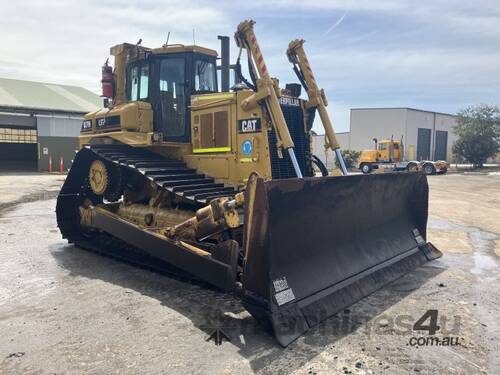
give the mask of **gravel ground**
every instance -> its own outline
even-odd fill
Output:
[[[429,178],[431,189],[429,239],[444,252],[444,257],[425,265],[321,324],[283,350],[242,308],[238,300],[194,284],[163,276],[75,248],[61,239],[54,217],[55,199],[53,193],[61,183],[62,176],[0,176],[0,333],[0,374],[138,374],[214,373],[307,374],[457,374],[500,373],[499,317],[500,195],[500,175],[461,175],[433,176]],[[457,339],[459,346],[411,345],[412,338],[425,340],[428,333],[412,331],[413,324],[429,309],[437,309],[439,329],[434,337]],[[232,340],[219,346],[206,339],[219,325]]]

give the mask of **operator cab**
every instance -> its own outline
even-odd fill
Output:
[[[145,55],[145,59],[131,62],[127,65],[126,74],[126,84],[127,100],[132,101],[145,101],[150,103],[153,109],[154,131],[163,134],[163,140],[169,142],[183,142],[187,143],[191,142],[190,119],[188,110],[191,100],[191,95],[218,92],[216,64],[217,52],[197,46],[172,45],[152,50]]]

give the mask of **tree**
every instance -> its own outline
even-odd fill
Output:
[[[457,123],[453,129],[458,138],[453,147],[453,152],[462,158],[473,164],[474,167],[482,167],[488,158],[496,155],[500,150],[500,106],[496,105],[478,104],[480,105],[470,106],[458,112],[457,117]]]
[[[354,150],[341,150],[342,155],[347,169],[350,169],[355,167],[359,158],[361,154],[362,153]],[[338,168],[340,168],[340,166],[337,159],[336,158],[335,163]]]

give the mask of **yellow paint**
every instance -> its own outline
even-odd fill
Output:
[[[209,94],[197,96],[193,98],[195,100],[193,101],[211,100],[215,100],[230,99],[234,98],[234,94],[232,93],[225,93],[221,94]]]
[[[250,163],[255,161],[254,158],[241,158],[238,160],[242,163]]]
[[[204,153],[221,152],[230,152],[232,148],[228,147],[216,147],[214,148],[207,148],[193,149],[193,153]]]
[[[409,160],[415,160],[415,147],[414,145],[410,145],[409,148]]]
[[[365,162],[372,163],[376,161],[377,159],[377,151],[375,150],[363,150],[359,159],[359,163]]]

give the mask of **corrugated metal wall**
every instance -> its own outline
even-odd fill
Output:
[[[80,130],[82,118],[71,116],[43,116],[39,115],[37,120],[39,151],[38,171],[49,171],[49,159],[52,158],[53,170],[58,172],[61,158],[63,161],[63,170],[69,169],[74,158],[75,154],[78,150],[78,137]]]
[[[49,171],[49,158],[52,157],[53,171],[58,171],[61,158],[63,159],[63,170],[69,169],[74,158],[75,154],[78,150],[78,137],[82,121],[82,117],[75,116],[55,115],[42,115],[8,114],[0,114],[0,127],[10,130],[12,129],[36,129],[37,137],[33,137],[33,142],[29,143],[25,141],[14,142],[19,136],[9,138],[9,144],[4,142],[0,144],[3,152],[0,152],[0,168],[11,170],[28,170]],[[23,146],[23,144],[28,144],[28,146]]]
[[[49,136],[58,137],[78,137],[82,121],[82,118],[66,117],[49,117],[37,115],[37,121],[38,135],[45,137]]]

